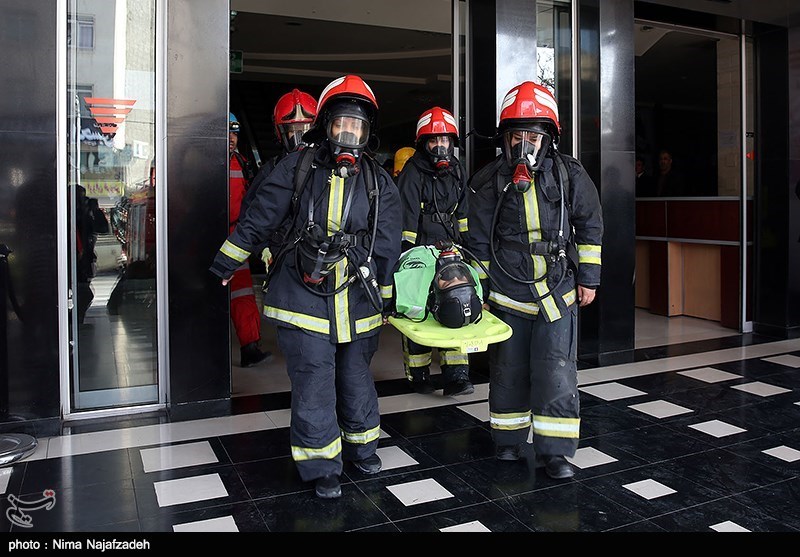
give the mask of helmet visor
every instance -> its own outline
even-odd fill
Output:
[[[538,169],[546,154],[550,143],[550,138],[547,134],[535,131],[520,129],[509,129],[503,133],[504,149],[507,161],[513,166],[522,163],[532,170]]]
[[[428,136],[424,140],[425,150],[433,160],[448,160],[453,155],[454,149],[452,138],[448,135],[437,135],[433,136]]]
[[[344,115],[332,117],[328,126],[327,135],[330,141],[337,146],[348,149],[354,149],[363,148],[366,144],[369,137],[369,122],[365,119],[355,116]]]
[[[287,151],[291,152],[297,149],[297,147],[303,143],[302,138],[304,133],[310,129],[312,123],[300,122],[293,122],[295,123],[282,124],[278,126],[281,134],[281,138]]]

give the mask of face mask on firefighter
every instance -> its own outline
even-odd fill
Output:
[[[437,170],[441,173],[446,172],[450,165],[451,158],[454,152],[452,139],[447,135],[436,135],[428,138],[425,144],[426,151],[430,157],[432,162]]]
[[[546,155],[550,142],[550,137],[546,134],[529,130],[512,129],[505,132],[503,136],[506,160],[515,169],[512,181],[516,190],[520,192],[526,192],[530,187],[533,180],[533,174],[541,165]]]
[[[302,138],[303,134],[310,129],[312,123],[289,123],[279,125],[281,131],[283,142],[287,152],[291,152],[297,149],[303,143]]]
[[[366,145],[369,137],[369,123],[367,119],[356,116],[344,115],[331,118],[327,131],[327,135],[333,148],[332,151],[338,166],[337,174],[345,178],[358,172],[357,162],[363,149]]]

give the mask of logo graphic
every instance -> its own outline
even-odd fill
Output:
[[[135,100],[103,98],[85,97],[84,101],[89,109],[91,114],[102,133],[112,135],[116,134],[118,126],[121,124],[136,102]]]
[[[12,494],[8,495],[7,499],[10,505],[6,512],[7,519],[14,525],[25,528],[31,528],[33,525],[33,519],[27,512],[43,509],[48,510],[52,509],[56,503],[55,491],[51,489],[47,489],[43,491],[43,498],[31,501],[26,501],[19,498]]]

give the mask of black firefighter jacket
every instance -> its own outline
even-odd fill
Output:
[[[275,325],[295,327],[326,338],[335,343],[347,342],[377,334],[382,324],[382,314],[370,302],[362,282],[357,280],[336,295],[322,295],[308,290],[297,267],[295,256],[296,248],[292,248],[274,261],[269,270],[269,284],[264,296],[264,316]],[[366,262],[373,230],[368,195],[363,171],[346,180],[334,175],[326,143],[317,150],[315,158],[316,169],[312,170],[296,206],[292,231],[302,228],[308,220],[310,203],[312,208],[312,219],[330,235],[339,230],[364,239],[349,249],[348,256],[336,263],[333,270],[324,280],[322,290],[329,294],[348,280],[360,265]],[[276,231],[287,216],[291,217],[295,167],[300,156],[300,151],[289,154],[278,163],[256,195],[246,214],[219,250],[211,267],[212,272],[222,278],[227,278],[248,258],[253,248],[260,245]],[[383,301],[392,299],[392,271],[400,252],[400,210],[398,190],[391,177],[376,163],[372,167],[380,191],[372,205],[377,214],[377,229],[372,256],[375,274]],[[349,198],[346,222],[341,222]]]
[[[486,166],[496,166],[497,171],[488,176],[479,170],[473,177],[470,184],[470,237],[469,248],[488,270],[490,276],[476,263],[489,304],[531,320],[541,313],[549,323],[568,314],[569,308],[576,303],[576,284],[592,288],[599,286],[601,274],[601,248],[603,233],[602,213],[596,186],[578,160],[562,154],[570,179],[563,189],[568,194],[562,205],[562,190],[556,177],[557,166],[552,158],[545,159],[534,177],[534,185],[523,193],[516,191],[511,184],[503,196],[502,191],[511,181],[513,171],[506,162],[497,160]],[[560,229],[577,250],[578,268],[561,264],[562,259],[555,262],[547,255],[536,255],[519,248],[544,241],[557,240]],[[491,254],[489,241],[493,241],[496,260]],[[502,196],[501,207],[495,217],[495,210]],[[563,213],[564,221],[559,223]]]
[[[407,162],[397,179],[401,198],[403,225],[402,233],[403,249],[409,249],[415,245],[434,245],[437,240],[449,240],[461,244],[463,236],[468,230],[468,200],[466,182],[459,161],[453,156],[453,164],[443,177],[438,175],[428,156],[418,150]]]

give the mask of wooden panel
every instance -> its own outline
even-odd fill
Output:
[[[666,242],[655,241],[649,243],[649,275],[650,279],[649,298],[649,306],[652,313],[659,315],[668,315],[668,302],[669,298],[668,285],[668,251]]]
[[[636,200],[636,224],[635,228],[637,236],[642,236],[665,237],[667,229],[666,224],[666,201]]]
[[[720,322],[721,312],[720,265],[720,246],[697,244],[683,244],[683,269],[684,301],[683,314],[691,316]]]
[[[668,303],[667,316],[682,315],[684,312],[684,290],[683,286],[684,266],[684,262],[682,254],[682,243],[669,242],[667,247],[668,255]]]
[[[650,307],[650,258],[649,254],[651,241],[636,241],[636,259],[635,263],[636,269],[635,294],[635,307],[647,309]]]
[[[703,200],[693,201],[667,201],[667,236],[671,238],[686,238],[717,241],[739,241],[739,202],[735,200],[707,201]]]
[[[739,328],[740,285],[739,276],[739,246],[721,246],[720,271],[720,288],[721,310],[720,323],[722,326],[738,330]]]

